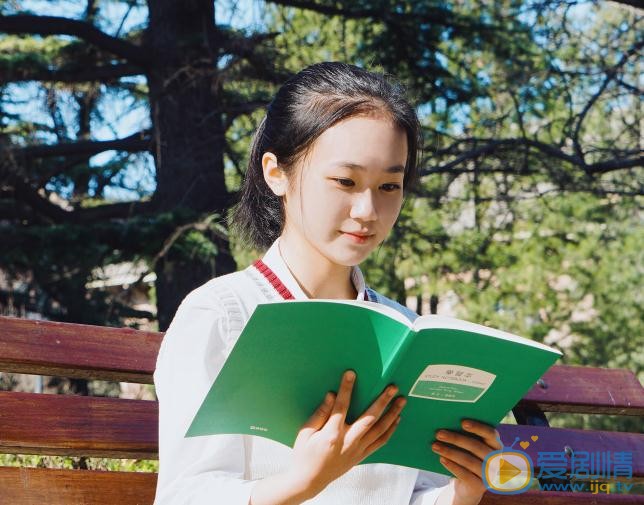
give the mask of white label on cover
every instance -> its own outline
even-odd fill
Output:
[[[460,402],[476,402],[487,390],[493,382],[496,375],[485,371],[460,365],[444,364],[434,364],[426,367],[411,389],[409,396],[438,400]]]

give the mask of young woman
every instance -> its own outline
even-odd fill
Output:
[[[382,76],[342,63],[322,63],[308,67],[286,82],[276,94],[255,136],[241,198],[233,213],[233,226],[249,244],[266,251],[262,259],[243,270],[211,280],[187,296],[179,308],[161,346],[154,378],[160,405],[159,455],[161,460],[155,505],[263,505],[318,504],[413,505],[446,504],[470,505],[478,503],[485,489],[481,479],[481,462],[490,451],[501,448],[495,428],[472,421],[463,425],[466,435],[441,429],[431,449],[442,455],[442,462],[457,478],[388,464],[357,464],[388,441],[395,430],[406,400],[390,385],[356,421],[349,425],[345,419],[356,377],[350,370],[340,379],[337,392],[330,392],[298,433],[293,449],[261,437],[235,435],[183,438],[189,424],[257,304],[307,298],[372,300],[395,308],[412,319],[418,315],[367,287],[358,265],[386,238],[399,215],[404,196],[416,182],[420,124],[400,87]]]

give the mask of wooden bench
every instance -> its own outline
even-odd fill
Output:
[[[157,403],[153,401],[0,391],[0,453],[86,456],[153,459],[157,458]],[[518,437],[525,442],[538,435],[538,443],[531,444],[526,450],[537,465],[539,451],[633,452],[631,483],[644,476],[644,435],[637,433],[606,432],[548,427],[543,412],[594,413],[644,416],[644,392],[639,382],[630,371],[566,366],[554,366],[513,410],[520,425],[502,425],[498,427],[505,445],[509,445]],[[0,317],[0,371],[151,384],[162,333]],[[34,468],[0,467],[0,503],[16,505],[29,504],[153,504],[157,474],[152,473]],[[576,492],[530,491],[519,495],[498,495],[487,493],[481,504],[498,505],[547,503],[551,505],[590,504],[643,504],[644,496]]]

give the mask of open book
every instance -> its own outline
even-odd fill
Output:
[[[463,432],[459,422],[467,417],[495,426],[562,354],[558,351],[531,340],[480,325],[442,316],[421,316],[413,323],[393,308],[372,302],[348,300],[317,300],[290,300],[258,305],[245,327],[187,431],[186,437],[216,434],[247,434],[263,436],[292,447],[299,429],[321,403],[327,391],[337,391],[343,372],[352,368],[357,375],[347,420],[350,424],[372,403],[388,384],[396,384],[407,400],[399,425],[388,442],[361,463],[388,463],[448,474],[431,448],[437,430],[442,428]]]

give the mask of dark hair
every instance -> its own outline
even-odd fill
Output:
[[[232,212],[230,223],[234,232],[248,245],[259,250],[266,250],[281,233],[284,223],[282,197],[275,195],[265,181],[262,168],[262,157],[265,152],[272,152],[276,156],[279,166],[290,177],[292,168],[299,157],[306,153],[313,143],[325,130],[339,122],[351,117],[373,113],[380,113],[391,119],[394,124],[406,132],[408,152],[403,181],[404,194],[408,193],[418,182],[417,154],[421,144],[421,131],[416,113],[407,100],[403,86],[384,75],[367,71],[356,66],[338,62],[323,62],[305,68],[284,83],[268,106],[266,115],[261,122],[252,142],[250,157],[239,199]]]

